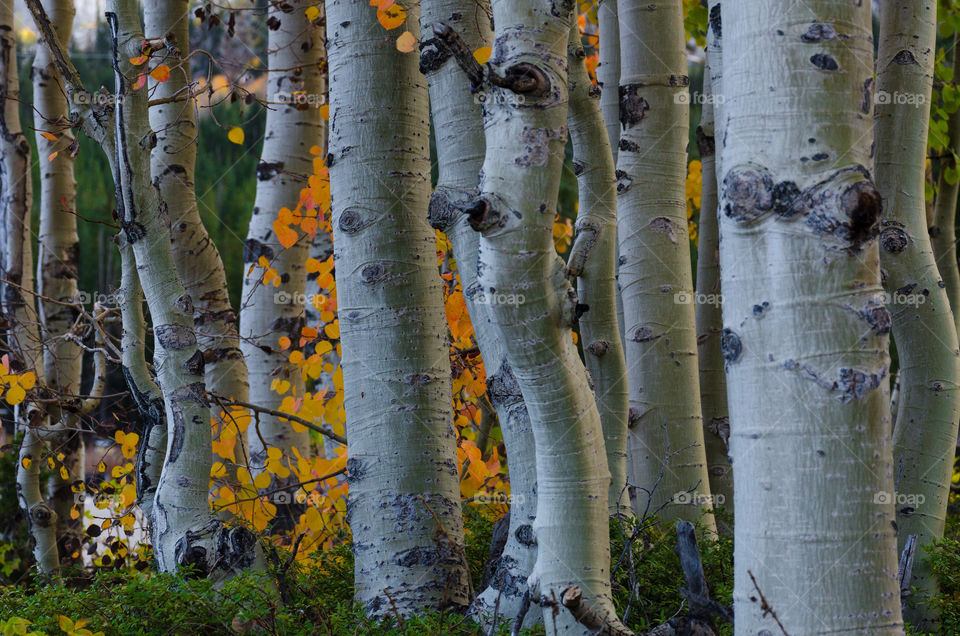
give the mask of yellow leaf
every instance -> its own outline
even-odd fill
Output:
[[[62,615],[58,615],[58,623],[61,630],[68,633],[73,630],[73,622],[67,617]]]
[[[162,83],[168,81],[170,77],[170,70],[168,66],[163,64],[154,68],[150,73],[151,77],[152,77],[157,81]]]
[[[30,371],[20,376],[18,382],[24,389],[29,390],[33,388],[35,384],[36,378],[34,372]]]
[[[60,466],[59,473],[60,475],[63,480],[66,481],[69,479],[69,473],[66,467],[62,465]]]
[[[244,143],[245,138],[245,134],[242,128],[238,127],[232,127],[228,133],[228,139],[233,143],[239,145]]]
[[[417,45],[417,38],[409,31],[404,31],[398,38],[395,43],[397,50],[403,53],[406,53],[414,51]]]
[[[20,463],[24,470],[30,470],[32,465],[32,459],[28,456],[26,456],[22,458]]]
[[[325,104],[318,109],[321,116],[323,120],[329,120],[329,104]]]
[[[492,47],[488,46],[476,49],[473,53],[474,58],[478,63],[482,64],[486,63],[489,59],[491,55],[492,51]]]
[[[254,485],[259,489],[263,489],[267,488],[270,484],[272,479],[270,475],[265,472],[257,474],[253,481]]]
[[[211,468],[210,476],[213,478],[217,478],[224,477],[227,473],[226,467],[223,462],[215,462]]]
[[[308,20],[313,21],[320,17],[320,10],[315,6],[311,6],[305,9],[305,14]]]
[[[106,471],[106,466],[104,462],[100,461],[97,466],[97,471],[102,473]]]
[[[19,385],[10,387],[6,395],[6,401],[11,405],[15,405],[20,403],[26,398],[26,391]]]
[[[324,331],[328,337],[336,339],[340,337],[340,332],[338,320],[325,326]]]
[[[396,3],[382,10],[378,10],[377,15],[379,23],[387,30],[391,30],[404,24],[406,20],[406,12],[404,8]]]

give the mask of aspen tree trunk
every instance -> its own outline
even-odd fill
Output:
[[[617,253],[616,177],[613,157],[600,108],[600,90],[591,83],[584,61],[584,54],[578,26],[575,21],[571,28],[569,51],[569,109],[567,121],[573,145],[574,169],[577,174],[579,195],[576,235],[568,262],[569,274],[577,277],[578,302],[589,307],[579,320],[586,367],[590,374],[603,428],[608,466],[612,477],[608,493],[608,505],[612,515],[632,515],[627,488],[627,443],[628,393],[627,372],[617,315],[617,284],[615,276]]]
[[[881,199],[870,178],[872,48],[870,5],[819,0],[798,4],[752,0],[724,4],[723,138],[720,143],[720,233],[724,328],[721,344],[726,363],[736,501],[734,606],[737,634],[903,633],[898,585],[894,510],[890,498],[893,482],[888,383],[890,315],[883,303],[877,240]]]
[[[149,109],[150,125],[157,135],[157,143],[151,151],[151,170],[167,208],[175,263],[185,288],[194,301],[194,319],[198,341],[204,360],[204,377],[208,391],[246,402],[249,398],[247,370],[239,345],[236,314],[230,304],[224,267],[218,251],[201,220],[197,206],[194,180],[197,146],[196,100],[185,92],[190,80],[189,62],[180,64],[189,54],[189,0],[168,0],[144,3],[144,21],[146,36],[166,40],[174,49],[166,62],[172,69],[169,79],[162,83],[149,79],[152,100],[179,97],[176,101],[154,105]],[[235,459],[240,465],[245,462],[245,433],[239,432],[231,421],[220,421],[221,408],[215,401],[211,406],[211,414],[220,429],[235,428],[229,435],[236,435]]]
[[[140,413],[142,424],[138,432],[140,436],[136,466],[137,503],[148,521],[152,518],[154,500],[163,465],[167,445],[165,411],[162,393],[149,371],[146,360],[145,333],[145,323],[142,306],[143,296],[132,248],[122,232],[115,237],[121,257],[121,285],[119,296],[122,324],[121,355],[122,368],[127,385]]]
[[[387,32],[378,24],[376,9],[363,0],[333,0],[327,4],[331,107],[330,151],[329,156],[345,406],[349,441],[349,520],[354,539],[356,599],[373,615],[407,614],[447,606],[467,606],[470,594],[464,551],[454,433],[452,422],[448,341],[435,255],[435,234],[426,221],[430,184],[428,96],[416,55],[398,52],[395,41],[402,29]],[[418,35],[419,4],[403,1],[406,17],[404,29]]]
[[[30,174],[31,154],[29,143],[22,130],[19,116],[20,98],[13,2],[0,2],[0,89],[2,96],[0,107],[0,207],[2,211],[5,242],[3,249],[3,277],[7,282],[3,287],[2,306],[7,325],[7,345],[10,352],[11,372],[18,374],[32,372],[38,376],[42,373],[42,350],[34,290],[33,261],[31,233],[32,183]],[[24,435],[19,454],[16,489],[19,504],[24,514],[36,564],[41,573],[48,576],[57,574],[59,570],[59,554],[56,539],[57,513],[45,498],[38,478],[44,459],[44,427],[48,417],[28,398],[14,407],[15,422]]]
[[[934,222],[929,232],[936,262],[950,302],[958,332],[960,332],[960,271],[957,254],[956,219],[958,196],[960,192],[960,180],[950,184],[945,177],[945,168],[959,169],[954,156],[948,152],[941,162],[934,206]],[[960,153],[960,109],[950,115],[948,122],[949,150]],[[960,76],[960,38],[954,43],[952,66],[955,78]]]
[[[618,147],[620,135],[618,86],[620,77],[620,33],[617,0],[599,0],[597,13],[599,32],[599,61],[596,72],[600,92],[600,106],[608,137],[609,145],[616,161],[616,151]]]
[[[70,117],[66,95],[58,70],[47,49],[38,46],[31,73],[34,89],[34,119],[41,187],[40,196],[39,253],[37,273],[40,295],[40,319],[44,345],[43,375],[48,386],[55,392],[81,394],[83,351],[76,341],[68,337],[74,325],[76,310],[68,304],[79,301],[77,289],[79,241],[75,211],[76,191],[70,147],[75,138],[70,129],[62,129]],[[51,440],[51,451],[54,455],[63,454],[62,464],[70,475],[65,481],[56,470],[47,483],[50,500],[57,513],[57,534],[61,553],[65,556],[74,555],[81,548],[82,536],[80,518],[72,519],[70,513],[75,502],[72,485],[84,480],[84,448],[79,426],[78,399],[74,404],[52,405],[47,412],[58,433]],[[44,5],[62,42],[69,46],[75,13],[72,0],[46,0]],[[56,139],[49,139],[42,134],[47,131],[55,131]]]
[[[289,2],[290,12],[283,5],[271,5],[268,16],[279,21],[278,28],[269,30],[266,132],[257,171],[258,187],[248,234],[244,247],[244,278],[240,319],[241,348],[248,365],[251,401],[260,406],[278,410],[284,396],[273,389],[272,382],[278,380],[290,382],[289,395],[303,396],[304,384],[300,369],[288,362],[289,351],[282,351],[277,341],[283,336],[298,344],[305,321],[306,262],[312,238],[295,227],[299,239],[291,246],[285,248],[272,228],[281,208],[293,210],[299,206],[300,194],[313,170],[312,147],[323,143],[324,124],[319,109],[323,90],[321,65],[324,59],[322,24],[311,22],[304,11],[315,2],[304,0]],[[295,463],[294,447],[304,456],[309,456],[309,433],[295,432],[288,421],[262,413],[256,426],[250,426],[246,435],[254,470],[262,470],[270,447],[282,449],[286,463]],[[265,269],[257,264],[261,256],[282,276],[278,287],[263,282]]]
[[[429,88],[436,143],[438,174],[437,185],[428,205],[431,226],[445,233],[451,243],[465,300],[487,375],[487,389],[491,404],[496,412],[507,453],[511,491],[509,534],[488,586],[477,594],[470,611],[484,621],[491,621],[493,616],[511,621],[518,616],[528,589],[527,580],[536,559],[536,547],[531,533],[536,510],[536,460],[533,434],[528,413],[512,370],[506,359],[505,348],[490,320],[489,305],[499,297],[486,294],[477,282],[479,236],[470,226],[464,210],[476,197],[478,176],[484,157],[482,110],[479,99],[470,93],[464,74],[448,51],[446,26],[456,33],[470,51],[492,44],[492,32],[486,3],[477,6],[458,0],[428,0],[422,4],[421,25],[424,36],[421,48],[420,69],[425,74]],[[539,608],[534,606],[526,614],[522,625],[529,627],[542,620]]]
[[[700,402],[692,276],[685,199],[689,109],[685,96],[688,84],[681,0],[671,0],[654,5],[620,0],[621,27],[620,121],[622,125],[618,164],[618,228],[620,260],[619,281],[624,307],[625,344],[629,374],[631,415],[628,449],[639,514],[649,505],[652,511],[665,505],[659,516],[667,523],[680,519],[696,522],[709,505],[709,486]],[[712,515],[703,520],[712,529]]]
[[[477,280],[483,292],[516,301],[490,303],[490,317],[501,340],[507,344],[507,357],[524,397],[534,432],[537,461],[537,513],[532,532],[538,546],[537,560],[529,581],[533,600],[552,609],[544,611],[546,633],[588,634],[569,611],[556,605],[565,590],[579,585],[588,606],[613,626],[620,626],[610,597],[607,495],[610,480],[599,413],[570,331],[580,309],[552,241],[552,229],[567,133],[567,57],[573,5],[509,0],[495,0],[492,4],[496,34],[494,53],[487,67],[485,121],[486,152],[478,200],[467,209],[472,227],[481,233]]]
[[[704,428],[704,438],[711,496],[714,503],[733,513],[733,474],[728,458],[729,417],[726,394],[726,382],[721,345],[722,321],[722,292],[720,282],[715,136],[715,113],[710,61],[715,51],[708,47],[703,92],[706,99],[702,105],[700,124],[696,132],[697,142],[702,168],[702,186],[698,232],[698,250],[695,304],[701,406]],[[721,528],[727,534],[732,534],[732,528]]]
[[[901,388],[894,437],[894,452],[900,549],[910,534],[914,533],[923,547],[942,538],[957,439],[960,366],[956,326],[947,295],[934,258],[927,225],[924,194],[926,149],[936,41],[936,4],[928,0],[892,0],[883,4],[877,65],[877,98],[875,117],[876,151],[876,184],[884,203],[880,235],[881,257],[900,365]],[[922,558],[913,569],[913,583],[928,593],[936,594],[936,583]],[[904,616],[918,626],[927,627],[935,615],[915,607]],[[908,95],[917,98],[903,103]]]

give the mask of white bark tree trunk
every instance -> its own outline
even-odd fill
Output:
[[[426,221],[430,185],[428,96],[425,82],[417,67],[417,55],[398,52],[395,42],[402,29],[385,33],[369,3],[361,0],[332,0],[327,5],[331,106],[330,169],[337,288],[348,439],[349,515],[355,558],[355,598],[373,615],[407,614],[432,608],[469,605],[470,591],[465,559],[452,412],[448,339],[435,256],[435,234]],[[403,28],[418,36],[419,4],[402,1],[407,17]]]
[[[608,137],[608,141],[615,160],[620,136],[619,107],[619,96],[618,91],[620,76],[620,30],[617,0],[599,0],[597,14],[599,33],[599,61],[596,72],[600,92],[600,106]]]
[[[464,210],[476,196],[478,177],[484,157],[482,110],[479,101],[469,90],[467,79],[450,52],[447,40],[453,37],[440,35],[433,28],[445,33],[442,24],[454,31],[470,51],[492,44],[492,31],[486,2],[479,8],[462,0],[428,0],[422,4],[421,22],[424,41],[421,51],[420,67],[428,82],[436,143],[438,174],[436,187],[430,201],[429,219],[432,226],[445,233],[452,247],[465,300],[487,375],[487,391],[500,425],[507,454],[511,490],[509,534],[488,586],[477,595],[470,610],[482,620],[490,621],[494,615],[512,622],[518,615],[528,591],[527,579],[536,559],[536,547],[531,536],[536,507],[536,472],[534,439],[528,413],[505,352],[490,320],[489,303],[496,298],[485,294],[477,282],[479,236],[470,226]],[[539,608],[535,606],[525,616],[523,626],[532,626],[542,620]]]
[[[702,106],[700,124],[696,132],[698,148],[702,169],[702,185],[698,234],[698,250],[695,304],[701,406],[704,429],[703,433],[711,496],[715,505],[726,509],[727,513],[733,513],[733,473],[728,457],[729,417],[726,394],[726,382],[721,344],[722,324],[722,291],[720,282],[717,185],[716,171],[714,95],[712,89],[711,61],[714,56],[714,48],[708,48],[703,94],[706,99]],[[732,535],[732,527],[721,527],[721,532]]]
[[[958,264],[956,226],[957,203],[960,192],[960,179],[952,184],[946,179],[944,167],[956,170],[960,167],[953,155],[948,153],[941,160],[934,206],[934,220],[929,232],[935,259],[949,299],[958,333],[960,333],[960,268]],[[950,115],[948,122],[949,143],[946,149],[960,154],[960,109]],[[960,39],[954,43],[952,66],[955,77],[960,76]]]
[[[166,63],[173,69],[168,80],[162,83],[149,79],[151,99],[158,100],[179,97],[176,101],[156,105],[149,108],[150,125],[157,135],[157,143],[151,151],[151,171],[168,212],[174,259],[185,288],[194,301],[194,320],[198,341],[204,360],[204,378],[209,392],[248,402],[249,390],[246,366],[239,345],[236,314],[230,304],[224,267],[218,251],[201,220],[197,206],[194,178],[197,147],[196,100],[185,91],[191,80],[189,62],[177,65],[190,54],[188,0],[168,0],[163,2],[146,2],[144,7],[145,34],[151,39],[166,39],[174,49]],[[246,460],[245,434],[239,432],[231,421],[220,421],[221,407],[214,400],[210,412],[219,429],[236,436],[235,458],[241,466]]]
[[[575,238],[568,261],[569,275],[577,277],[577,294],[579,302],[588,308],[578,321],[586,367],[590,374],[603,428],[608,467],[612,475],[608,493],[608,506],[612,515],[632,515],[627,485],[627,452],[628,386],[626,365],[617,314],[617,283],[615,274],[617,257],[617,199],[614,160],[600,107],[601,91],[590,82],[578,26],[575,20],[570,31],[569,60],[569,110],[567,120],[573,146],[574,171],[577,175],[579,199]]]
[[[0,149],[0,205],[6,242],[3,248],[3,277],[7,282],[3,285],[2,306],[7,325],[7,347],[10,354],[11,372],[18,374],[32,372],[39,378],[42,374],[42,348],[34,287],[31,223],[32,193],[30,145],[22,130],[19,115],[20,99],[13,3],[0,3]],[[44,458],[44,431],[48,417],[28,398],[13,409],[16,425],[24,434],[19,456],[16,487],[19,504],[24,513],[37,567],[43,575],[55,575],[59,570],[59,555],[56,539],[57,513],[46,500],[38,478]]]
[[[618,161],[618,227],[620,262],[619,281],[624,307],[624,327],[631,406],[628,451],[637,512],[661,509],[662,521],[698,521],[711,503],[700,402],[693,286],[685,202],[689,109],[684,96],[688,85],[681,0],[671,0],[651,6],[644,2],[620,0],[621,35],[620,120],[622,125]],[[712,529],[712,515],[702,519]]]
[[[268,104],[265,136],[257,171],[258,187],[248,234],[244,246],[244,278],[240,315],[241,349],[248,365],[251,403],[278,410],[284,397],[272,388],[274,379],[290,382],[289,395],[303,396],[304,382],[300,370],[288,361],[289,353],[281,350],[277,340],[285,335],[298,344],[305,321],[306,262],[312,238],[294,226],[299,238],[291,247],[283,247],[272,226],[282,207],[293,211],[300,204],[300,193],[313,173],[311,147],[323,145],[325,125],[319,110],[324,92],[322,66],[325,55],[321,22],[309,20],[304,10],[315,3],[307,0],[296,0],[285,5],[271,5],[268,15],[279,22],[278,28],[269,30],[267,96]],[[308,431],[295,432],[289,422],[268,414],[261,414],[254,425],[248,427],[247,440],[254,471],[263,470],[269,447],[282,449],[285,462],[295,467],[294,447],[304,456],[310,456]],[[280,285],[263,284],[265,269],[257,264],[261,256],[280,274]]]
[[[877,234],[881,200],[870,178],[872,45],[869,3],[841,3],[819,0],[798,4],[752,0],[722,5],[724,128],[716,146],[720,149],[720,237],[724,327],[721,346],[726,362],[736,503],[734,604],[737,635],[782,632],[767,603],[789,634],[836,633],[903,634],[897,573],[888,383],[890,316],[882,301]]]
[[[582,634],[589,632],[569,611],[555,605],[568,587],[580,586],[586,603],[614,625],[619,625],[610,596],[607,494],[610,482],[599,412],[570,331],[577,314],[577,299],[553,244],[552,231],[567,133],[567,58],[573,3],[542,4],[513,0],[495,0],[492,4],[496,34],[494,53],[487,67],[485,121],[486,152],[478,199],[467,209],[471,226],[481,233],[477,281],[483,293],[505,301],[490,303],[490,317],[501,340],[507,344],[507,358],[522,391],[534,431],[537,474],[537,513],[532,532],[539,552],[530,581],[531,597],[543,606],[547,633]]]
[[[72,130],[62,128],[69,116],[66,94],[58,69],[46,48],[38,46],[31,73],[34,89],[34,119],[41,187],[40,196],[39,253],[37,275],[40,297],[40,318],[44,347],[43,373],[47,384],[54,392],[81,394],[83,351],[76,341],[67,336],[73,329],[77,311],[68,304],[78,301],[79,240],[76,217],[76,185],[70,148],[75,139]],[[58,434],[51,438],[51,453],[65,455],[62,463],[70,477],[65,481],[56,470],[49,480],[48,491],[51,502],[57,513],[57,533],[61,552],[66,558],[80,550],[82,539],[80,519],[72,519],[70,513],[75,503],[72,485],[84,480],[84,448],[79,426],[78,400],[65,399],[62,406],[52,405],[47,411]],[[44,5],[62,42],[69,46],[75,13],[72,0],[46,0]],[[48,131],[55,133],[55,140],[41,134]]]
[[[901,550],[908,536],[915,533],[922,547],[942,538],[951,483],[958,428],[958,385],[960,381],[960,355],[954,318],[934,256],[929,236],[924,195],[926,152],[936,39],[936,16],[931,4],[920,0],[900,0],[883,3],[877,69],[878,98],[875,109],[876,184],[883,201],[880,239],[881,257],[900,365],[901,388],[894,437],[894,451],[898,536]],[[923,559],[914,562],[913,583],[927,593],[936,594],[937,585]],[[934,613],[913,605],[904,617],[925,630],[933,625]],[[909,103],[902,103],[907,96],[916,97]]]

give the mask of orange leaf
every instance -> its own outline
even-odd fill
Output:
[[[135,82],[133,86],[133,90],[137,90],[143,87],[146,83],[146,74],[140,74]]]
[[[273,223],[273,229],[278,241],[283,247],[288,248],[292,247],[298,240],[298,233],[286,225],[280,223],[279,219]]]
[[[414,51],[417,45],[417,38],[409,31],[404,31],[398,38],[395,43],[398,51],[405,53]]]
[[[54,135],[52,133],[46,132],[40,132],[41,136],[51,141],[56,141],[58,138]]]
[[[378,10],[377,15],[379,23],[387,30],[391,30],[404,24],[406,20],[406,11],[402,6],[394,4],[383,10]]]
[[[151,77],[152,77],[157,81],[162,83],[168,81],[170,77],[170,70],[167,65],[163,64],[156,67],[150,72]]]

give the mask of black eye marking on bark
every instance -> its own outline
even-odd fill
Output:
[[[910,237],[899,223],[886,222],[880,233],[880,244],[883,249],[889,253],[893,254],[897,254],[905,250],[910,242]]]
[[[905,49],[898,52],[893,58],[892,62],[900,65],[917,64],[918,63],[911,51]]]
[[[284,167],[284,162],[280,161],[275,162],[260,162],[257,167],[256,171],[258,180],[262,181],[269,180],[283,171]]]
[[[856,312],[858,316],[867,322],[873,332],[879,335],[887,334],[891,331],[892,323],[892,318],[890,313],[885,306],[881,303],[872,300],[867,302],[863,310]]]
[[[703,131],[702,126],[698,126],[696,130],[696,141],[698,150],[701,158],[714,156],[715,152],[715,139],[713,135],[708,135]]]
[[[834,71],[839,69],[839,66],[836,60],[828,54],[822,53],[817,53],[810,57],[810,62],[819,69],[827,71]]]
[[[489,81],[494,85],[510,90],[516,94],[534,97],[544,94],[549,91],[551,84],[546,74],[535,65],[524,62],[512,66],[506,69],[503,78],[495,73],[489,73]]]
[[[626,172],[621,170],[617,170],[615,174],[617,179],[617,193],[620,194],[628,191],[632,184],[632,178],[629,177]]]
[[[863,94],[860,107],[862,112],[865,114],[869,114],[871,112],[872,100],[873,78],[871,77],[865,80],[863,84],[862,91]]]
[[[728,365],[737,362],[740,358],[742,354],[742,342],[738,334],[728,328],[724,328],[721,334],[721,352],[724,359]]]
[[[774,186],[772,178],[766,170],[749,167],[733,168],[726,175],[722,184],[722,198],[724,202],[724,215],[738,223],[749,223],[759,218],[773,207],[774,196],[773,192]]]
[[[620,121],[625,128],[630,128],[642,121],[646,112],[651,108],[649,104],[638,92],[642,85],[640,84],[626,84],[619,87]]]
[[[630,152],[640,152],[641,148],[638,144],[629,140],[625,138],[620,138],[618,145],[618,149]]]
[[[640,327],[636,330],[631,338],[632,341],[637,342],[647,342],[653,340],[658,337],[651,328],[643,326],[645,327]]]

